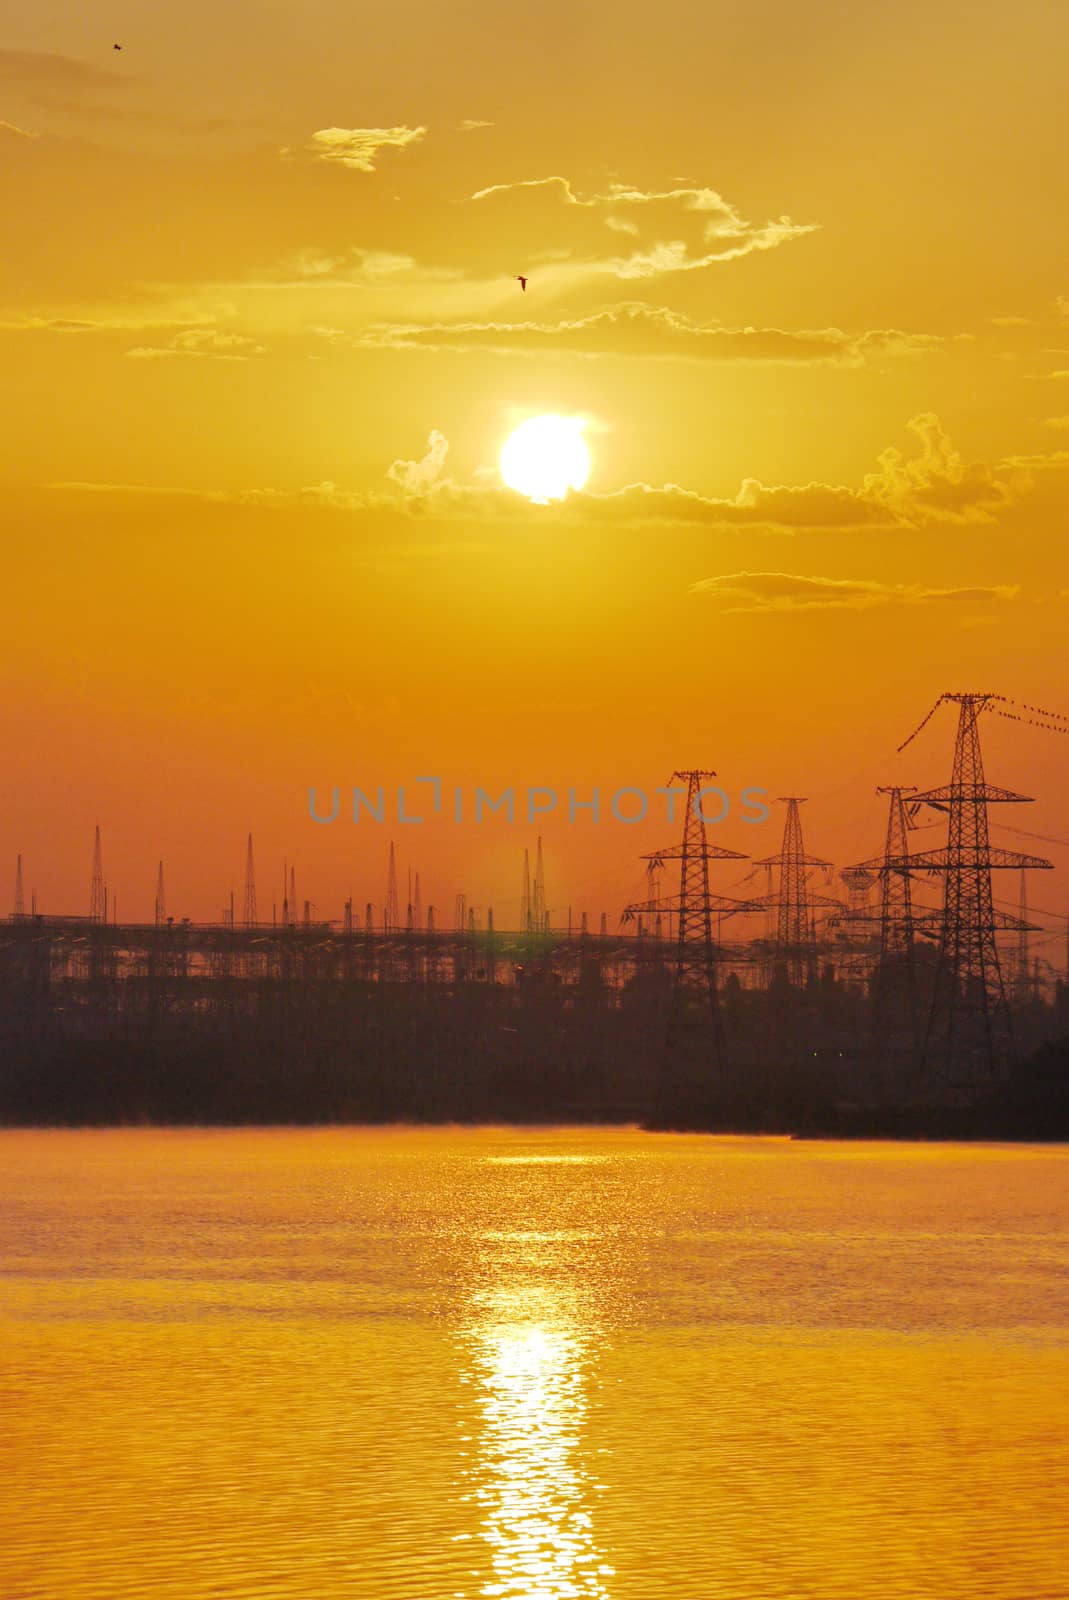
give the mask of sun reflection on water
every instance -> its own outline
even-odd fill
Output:
[[[599,1490],[582,1459],[580,1436],[586,1413],[592,1339],[569,1295],[549,1286],[495,1288],[476,1298],[470,1335],[471,1376],[478,1387],[477,1405],[483,1419],[477,1459],[471,1471],[473,1499],[482,1513],[481,1534],[489,1549],[494,1577],[481,1588],[482,1595],[527,1600],[583,1600],[610,1595],[604,1580],[613,1574],[596,1547],[591,1509]]]

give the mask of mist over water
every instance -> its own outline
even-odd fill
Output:
[[[0,1451],[8,1528],[0,1547],[0,1594],[18,1599],[125,1600],[134,1596],[511,1600],[867,1600],[885,1596],[1035,1600],[1064,1593],[1069,1371],[1069,1149],[845,1144],[639,1134],[630,1130],[322,1130],[16,1132],[0,1134],[0,1357],[7,1393]]]

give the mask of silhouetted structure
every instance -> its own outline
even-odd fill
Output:
[[[764,904],[776,913],[774,939],[777,959],[792,983],[798,984],[812,976],[816,958],[816,942],[811,917],[812,910],[819,907],[842,911],[841,903],[834,898],[814,893],[808,886],[809,868],[831,869],[831,863],[819,857],[806,855],[804,848],[799,808],[805,797],[780,797],[787,809],[779,854],[756,861],[755,866],[779,869],[778,885],[774,895],[764,897]]]
[[[252,834],[248,833],[244,887],[243,923],[246,928],[256,927],[258,920],[256,882]]]
[[[1031,969],[1025,871],[1051,863],[989,845],[987,806],[1026,798],[985,781],[976,720],[986,709],[1013,717],[1001,696],[945,695],[960,707],[951,782],[923,792],[891,786],[883,853],[840,874],[849,905],[813,891],[812,872],[830,865],[804,851],[798,797],[787,797],[782,849],[754,866],[769,873],[768,894],[744,901],[713,892],[709,864],[744,854],[708,844],[700,804],[709,771],[676,772],[687,796],[678,844],[645,857],[647,899],[626,908],[622,933],[592,935],[587,912],[557,935],[550,931],[541,838],[533,869],[526,851],[518,931],[509,932],[457,891],[452,925],[436,929],[433,905],[422,916],[419,874],[410,874],[403,927],[396,913],[396,858],[390,845],[386,905],[356,917],[351,893],[341,923],[318,919],[308,899],[298,920],[294,868],[284,863],[281,923],[258,920],[252,834],[248,835],[243,920],[235,917],[235,893],[215,925],[168,918],[161,860],[151,922],[120,925],[105,885],[96,827],[89,917],[27,916],[18,857],[14,916],[0,920],[0,1115],[26,1119],[264,1117],[647,1115],[663,1126],[997,1133],[1000,1126],[1043,1130],[1044,1106],[1060,1102],[1049,1070],[1007,1078],[1011,1011],[1023,1051],[1069,1031],[1069,987],[1045,960]],[[948,819],[946,847],[912,854],[909,836],[922,803]],[[1019,915],[1007,916],[993,906],[991,871],[1011,866],[1021,873]],[[773,919],[762,936],[724,938],[721,923],[742,914]],[[1013,932],[1012,980],[1003,985],[997,939]],[[937,874],[944,880],[942,906],[924,904],[922,879]],[[667,862],[680,862],[679,894],[661,893]],[[928,1013],[923,1058],[913,1022]],[[875,882],[881,886],[878,912],[868,902]],[[827,909],[819,939],[813,912]]]
[[[388,933],[397,930],[400,924],[398,892],[394,843],[391,841],[389,847],[387,878],[383,920],[384,931]]]
[[[684,1063],[673,1059],[683,1048],[684,1031],[691,1049],[697,1049],[705,1058],[707,1071],[714,1074],[724,1063],[712,918],[758,908],[755,904],[710,893],[709,860],[746,859],[745,854],[708,843],[702,811],[702,786],[717,775],[712,771],[695,769],[673,772],[668,787],[679,781],[687,786],[681,843],[643,857],[660,872],[668,859],[680,862],[679,894],[626,906],[623,921],[672,914],[676,920],[676,955],[666,1044],[668,1085],[688,1076]],[[704,1027],[705,1038],[693,1030]]]
[[[911,883],[913,874],[908,839],[911,823],[904,796],[915,794],[915,786],[880,786],[876,793],[889,796],[888,817],[884,853],[879,868],[881,891],[880,937],[880,966],[897,961],[912,971],[914,948],[914,924]]]
[[[917,852],[890,865],[943,874],[945,886],[938,959],[924,1048],[924,1064],[930,1074],[929,1093],[937,1099],[963,1103],[1004,1077],[1008,1068],[1012,1031],[996,940],[996,930],[1020,931],[1019,920],[994,910],[991,870],[1013,868],[1048,869],[1053,864],[1044,859],[990,845],[987,807],[994,803],[1026,803],[1032,798],[985,782],[977,717],[999,696],[973,693],[945,693],[900,748],[906,748],[942,702],[958,704],[959,715],[950,783],[914,795],[914,804],[926,804],[947,816],[947,844],[941,849]]]
[[[98,823],[95,829],[89,907],[89,916],[92,921],[102,922],[106,920],[106,893],[103,876],[100,828]]]
[[[542,839],[539,834],[537,840],[535,872],[532,887],[532,919],[534,931],[541,933],[549,931],[549,917],[546,905],[544,868]]]
[[[520,919],[519,926],[522,932],[530,932],[532,928],[532,907],[529,850],[525,847],[524,852],[520,904]]]

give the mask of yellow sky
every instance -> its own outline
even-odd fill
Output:
[[[21,850],[46,909],[83,909],[92,823],[103,824],[111,889],[131,916],[149,913],[156,858],[166,858],[176,914],[216,915],[253,829],[266,885],[288,855],[322,915],[338,916],[345,893],[380,902],[388,828],[315,829],[305,811],[308,784],[404,783],[427,771],[459,784],[656,785],[681,764],[717,767],[729,788],[807,794],[811,845],[842,864],[876,849],[883,827],[876,783],[939,780],[949,760],[950,718],[901,758],[894,748],[941,690],[978,687],[1069,712],[1066,664],[1069,393],[1064,20],[1055,4],[793,5],[402,3],[365,16],[342,4],[113,6],[107,17],[67,1],[7,11],[0,41],[0,151],[6,236],[0,258],[0,439],[7,600],[1,657],[6,776],[0,860]],[[393,829],[439,906],[461,889],[513,920],[527,827]],[[637,855],[664,840],[664,827],[572,826],[546,822],[554,912],[615,910],[641,886]],[[561,506],[529,507],[499,485],[496,455],[512,426],[541,411],[583,416],[594,465],[587,489]],[[1066,740],[990,722],[991,777],[1041,797],[1013,824],[1061,835]],[[726,825],[719,842],[766,854],[775,832]],[[1044,900],[1064,900],[1062,860]]]

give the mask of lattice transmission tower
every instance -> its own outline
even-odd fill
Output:
[[[532,888],[532,917],[535,931],[540,934],[549,932],[549,918],[546,904],[544,867],[542,838],[538,835],[536,851],[536,862]]]
[[[910,852],[909,835],[914,826],[911,811],[916,809],[915,786],[879,786],[875,793],[889,797],[884,852],[849,871],[866,870],[874,873],[880,887],[879,920],[879,948],[871,979],[871,1023],[873,1047],[878,1055],[906,1053],[915,1059],[918,1046],[919,1007],[917,982],[916,941],[919,931],[931,930],[932,913],[915,906],[913,896],[914,863]]]
[[[913,866],[910,861],[909,834],[913,825],[905,796],[916,794],[915,786],[880,786],[876,792],[889,797],[885,849],[878,868],[881,888],[880,901],[880,963],[900,962],[913,967],[915,930],[912,891]]]
[[[89,914],[90,920],[102,922],[106,920],[106,893],[103,876],[100,828],[97,824],[95,831],[90,893]]]
[[[524,850],[520,906],[520,931],[526,934],[532,932],[532,903],[529,852],[526,846]]]
[[[399,901],[394,844],[392,840],[389,846],[387,880],[383,920],[384,932],[397,931],[400,925]]]
[[[803,983],[812,972],[816,957],[816,942],[811,918],[816,908],[829,908],[841,912],[843,908],[840,901],[812,890],[809,885],[809,870],[816,868],[831,871],[831,862],[805,853],[799,808],[806,797],[780,797],[778,801],[787,807],[780,853],[755,862],[755,867],[779,868],[777,890],[762,898],[762,906],[776,913],[773,940],[778,958],[792,983]]]
[[[1022,920],[994,910],[991,872],[1000,869],[1051,869],[1049,860],[990,845],[988,805],[999,803],[1028,803],[1032,798],[986,782],[978,724],[980,715],[1004,699],[1000,695],[973,693],[945,693],[899,749],[905,749],[944,702],[957,704],[959,713],[950,783],[915,794],[912,803],[928,805],[947,817],[947,844],[942,848],[918,852],[889,861],[889,869],[909,868],[942,874],[945,884],[935,981],[923,1049],[923,1063],[929,1077],[929,1094],[946,1101],[967,1101],[997,1082],[1009,1066],[1012,1030],[995,933],[1020,930]]]
[[[733,899],[710,892],[709,863],[714,860],[745,860],[745,854],[708,843],[701,806],[703,786],[717,775],[714,771],[696,769],[673,772],[668,787],[678,782],[687,785],[681,843],[642,857],[660,870],[666,861],[679,861],[679,893],[625,906],[622,920],[627,923],[638,917],[674,916],[676,929],[674,974],[667,1044],[670,1053],[678,1047],[682,1028],[699,1023],[707,1032],[708,1057],[712,1068],[723,1066],[723,1043],[719,1008],[713,918],[761,909],[757,902]]]
[[[246,928],[256,927],[258,920],[256,882],[252,833],[248,833],[247,844],[244,890],[243,921]]]

